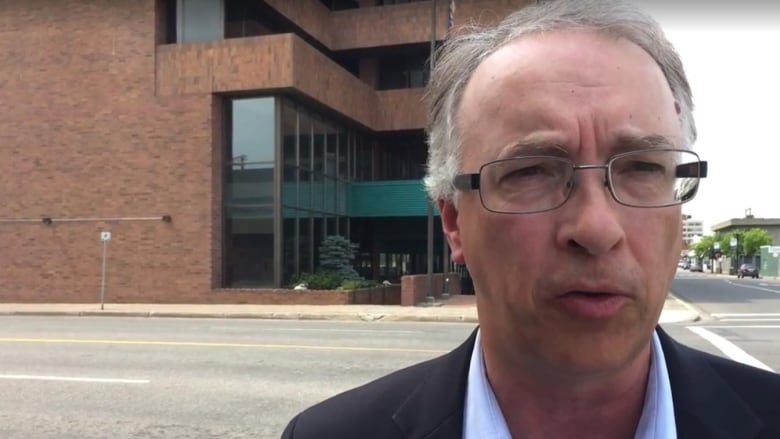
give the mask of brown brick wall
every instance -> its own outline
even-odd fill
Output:
[[[335,51],[428,42],[431,38],[432,14],[432,1],[426,1],[376,7],[365,7],[331,12],[317,0],[265,0],[268,4],[293,22],[328,48]],[[504,17],[508,12],[530,2],[532,0],[457,0],[453,23],[457,25],[475,21],[481,23],[492,23]],[[436,35],[439,40],[448,32],[448,0],[438,0],[436,11]]]
[[[40,0],[1,3],[0,11],[0,149],[0,301],[97,301],[100,282],[100,229],[115,233],[108,250],[108,294],[118,300],[154,300],[199,301],[209,293],[212,255],[210,228],[212,217],[212,116],[210,95],[179,96],[171,98],[155,96],[155,1],[116,2],[107,0]],[[150,217],[171,214],[173,222],[55,222],[51,224],[10,222],[25,218]]]
[[[376,123],[378,101],[376,92],[362,81],[345,70],[299,38],[294,39],[294,85],[295,89],[313,99],[369,127],[374,127]]]
[[[331,12],[318,0],[265,0],[267,4],[289,19],[294,22],[304,31],[322,43],[325,47],[332,47],[332,27]]]
[[[377,112],[378,112],[374,129],[378,131],[390,131],[422,128],[425,122],[425,117],[424,106],[422,103],[424,89],[420,88],[413,88],[411,89],[404,89],[380,91],[376,92],[378,99]]]
[[[158,46],[157,76],[158,94],[162,96],[247,91],[271,91],[283,89],[292,90],[324,105],[374,130],[407,129],[418,129],[424,125],[424,117],[421,104],[422,89],[406,89],[375,92],[369,85],[347,72],[337,64],[293,34],[227,40],[216,42]]]
[[[425,301],[428,294],[428,278],[427,274],[420,274],[416,275],[406,275],[401,277],[401,306],[415,306]],[[433,290],[432,295],[435,298],[441,298],[444,291],[444,280],[448,278],[450,280],[447,286],[447,292],[451,295],[460,294],[460,286],[458,276],[454,273],[448,273],[446,276],[442,273],[433,273],[432,278],[432,286]]]
[[[219,290],[221,267],[221,205],[222,93],[279,90],[296,91],[372,128],[386,130],[422,127],[422,117],[415,113],[421,90],[375,91],[297,37],[284,35],[157,47],[163,31],[156,0],[33,0],[0,2],[0,249],[0,300],[6,302],[95,302],[100,293],[101,229],[114,234],[108,248],[107,302],[230,302],[263,300],[256,293]],[[168,213],[174,221],[96,221],[66,222],[57,219],[137,217],[158,217]],[[466,10],[474,2],[459,2],[459,13]],[[56,219],[48,226],[37,220],[45,216]],[[394,14],[405,9],[400,6],[385,9]],[[367,38],[367,44],[385,44],[376,39]],[[365,30],[355,31],[355,38],[361,38]],[[503,4],[498,0],[489,0],[483,4]]]
[[[455,13],[455,26],[470,23],[476,23],[486,25],[495,23],[501,20],[509,13],[525,5],[534,3],[534,0],[458,0]]]
[[[432,10],[431,2],[415,2],[405,4],[368,8],[350,9],[331,13],[333,31],[333,42],[331,48],[335,50],[343,50],[428,42],[431,40]],[[440,39],[446,32],[447,26],[447,1],[437,1],[437,35]]]
[[[328,46],[333,50],[344,50],[429,42],[431,38],[431,29],[433,22],[431,1],[424,1],[389,6],[362,8],[331,12],[332,43]],[[474,21],[485,24],[494,22],[502,18],[509,12],[533,0],[457,0],[454,18],[454,26]],[[438,0],[436,10],[436,39],[442,39],[448,31],[448,0]]]
[[[157,47],[157,93],[161,96],[189,94],[200,94],[220,92],[287,88],[293,86],[293,45],[297,38],[292,33],[257,37],[231,39],[211,42],[164,45]]]

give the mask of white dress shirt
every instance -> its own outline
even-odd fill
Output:
[[[478,329],[470,363],[465,402],[463,439],[512,439],[502,412],[486,376],[480,334]],[[643,410],[633,439],[676,439],[676,430],[673,403],[670,384],[663,351],[657,335],[654,331],[652,340],[651,363]]]

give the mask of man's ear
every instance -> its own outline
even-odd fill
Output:
[[[463,254],[461,243],[460,232],[458,224],[458,213],[457,209],[451,201],[438,200],[438,206],[441,216],[442,226],[444,234],[448,241],[451,253],[451,259],[456,263],[461,265],[465,264],[465,258]]]

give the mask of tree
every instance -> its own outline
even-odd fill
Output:
[[[766,245],[772,245],[773,238],[766,230],[758,228],[752,228],[742,233],[739,244],[740,248],[740,254],[750,257],[754,256],[760,252],[760,247]]]
[[[342,236],[334,235],[330,235],[325,238],[319,248],[320,254],[320,270],[324,272],[331,272],[339,274],[343,280],[360,280],[361,278],[352,265],[354,258],[354,253],[358,246]]]
[[[702,259],[710,255],[710,252],[713,247],[713,244],[717,241],[719,242],[720,237],[716,235],[704,235],[700,240],[693,248],[695,254],[698,259]]]
[[[733,236],[733,231],[732,233],[720,234],[716,234],[717,240],[720,246],[720,251],[722,255],[730,257],[734,257],[734,252],[730,244],[731,239]]]

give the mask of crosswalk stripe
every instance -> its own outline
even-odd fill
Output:
[[[780,322],[780,318],[747,318],[743,319],[739,318],[726,318],[718,320],[721,322]]]
[[[706,328],[715,329],[780,329],[780,325],[706,325]]]
[[[730,358],[741,363],[769,371],[773,371],[771,368],[746,352],[728,340],[702,327],[697,327],[689,326],[687,328],[708,341]]]
[[[780,317],[780,313],[713,313],[709,315],[717,318],[738,317]]]

